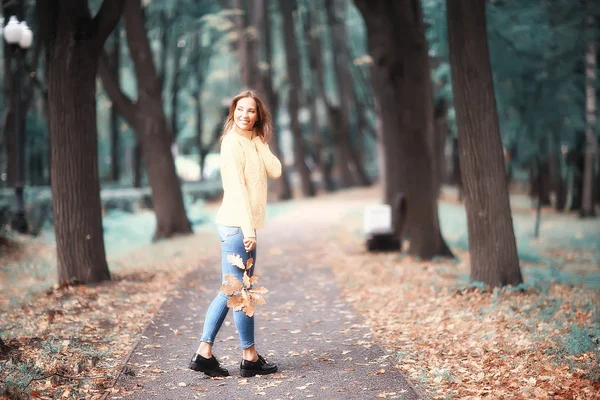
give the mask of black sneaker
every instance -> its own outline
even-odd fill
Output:
[[[240,366],[240,373],[242,377],[251,377],[257,375],[266,375],[271,374],[277,372],[278,368],[276,364],[270,363],[265,360],[262,356],[258,355],[258,360],[254,362],[242,359]]]
[[[208,359],[196,353],[191,360],[189,366],[190,369],[201,372],[211,377],[229,376],[229,371],[221,367],[219,363],[213,355]]]

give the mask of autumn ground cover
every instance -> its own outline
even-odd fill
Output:
[[[310,250],[333,267],[345,299],[360,312],[381,344],[399,356],[398,367],[431,398],[597,398],[600,387],[599,345],[600,331],[600,287],[598,222],[580,221],[571,216],[560,216],[544,209],[541,240],[532,238],[533,214],[522,201],[514,204],[514,220],[526,283],[520,288],[492,290],[468,283],[468,259],[464,213],[451,192],[440,205],[442,230],[459,259],[424,262],[396,254],[366,254],[360,229],[362,205],[377,201],[378,187],[326,196],[313,200],[316,208],[320,202],[339,202],[343,208],[345,196],[352,196],[352,206],[346,206],[348,218],[325,234],[329,239]],[[128,252],[121,247],[108,257],[115,280],[95,287],[52,288],[54,250],[51,243],[34,240],[20,240],[4,253],[0,270],[0,335],[8,346],[0,352],[0,382],[6,398],[100,398],[110,391],[122,364],[144,328],[182,277],[192,269],[198,267],[217,243],[209,224],[197,227],[196,235],[138,247]],[[282,212],[293,213],[295,208],[283,205]],[[25,287],[36,288],[24,296]]]

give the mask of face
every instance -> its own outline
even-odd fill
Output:
[[[258,118],[258,114],[257,107],[255,100],[249,97],[245,97],[238,100],[234,114],[234,121],[238,128],[245,130],[249,130],[253,129],[254,125]]]

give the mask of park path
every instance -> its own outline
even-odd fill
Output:
[[[333,274],[328,265],[323,264],[323,243],[335,237],[335,229],[351,213],[356,213],[364,202],[347,192],[337,196],[329,196],[324,200],[318,198],[299,202],[290,210],[267,220],[266,227],[258,232],[257,274],[260,278],[259,284],[268,288],[267,304],[259,307],[256,316],[256,339],[258,352],[279,365],[279,373],[265,377],[241,378],[238,369],[240,357],[239,341],[230,312],[215,342],[214,353],[233,376],[225,378],[211,379],[186,367],[198,344],[205,311],[220,286],[220,251],[218,239],[213,231],[199,234],[199,251],[210,251],[214,256],[208,264],[202,265],[183,279],[178,288],[147,327],[118,379],[112,399],[256,399],[418,399],[420,395],[401,373],[394,367],[399,361],[394,354],[386,352],[377,344],[359,315],[342,299]]]

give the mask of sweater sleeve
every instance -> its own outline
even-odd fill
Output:
[[[275,155],[273,155],[269,148],[268,144],[263,142],[260,137],[253,138],[253,140],[265,167],[268,176],[275,179],[280,177],[282,173],[282,167],[281,163]]]
[[[245,238],[253,238],[256,236],[253,228],[251,208],[248,192],[245,182],[244,173],[245,156],[241,145],[227,136],[222,140],[221,153],[221,171],[224,189],[235,201],[240,207],[239,214],[241,218],[240,225]]]

